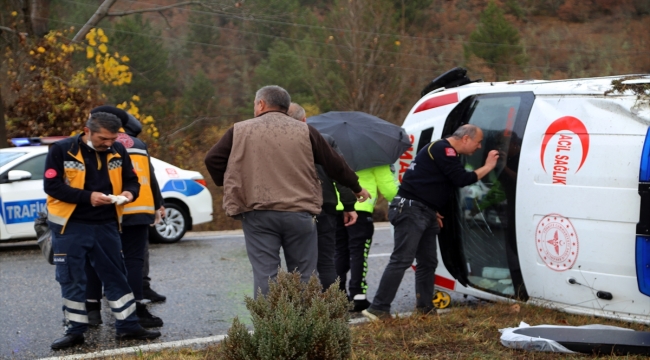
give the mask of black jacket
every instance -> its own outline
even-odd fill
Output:
[[[338,190],[339,195],[345,211],[355,211],[354,206],[357,201],[356,195],[349,188],[336,183],[330,178],[327,175],[322,167],[317,164],[316,166],[319,178],[320,178],[322,188],[323,202],[322,208],[325,213],[335,214],[338,201],[336,191]],[[333,138],[326,134],[321,134],[328,143],[338,154],[342,156],[342,154]]]

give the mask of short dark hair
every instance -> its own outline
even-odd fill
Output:
[[[91,114],[89,119],[87,120],[86,125],[92,132],[99,132],[102,128],[105,129],[111,133],[118,133],[122,126],[122,122],[116,115],[108,113],[102,112],[98,112]]]
[[[479,127],[469,124],[465,124],[458,128],[451,136],[457,139],[461,139],[466,135],[467,135],[472,139],[474,139],[477,134]]]
[[[289,94],[286,90],[279,86],[275,85],[269,85],[261,88],[256,92],[255,103],[259,102],[259,100],[264,100],[267,105],[271,107],[277,107],[284,111],[288,110],[291,103],[291,98]]]

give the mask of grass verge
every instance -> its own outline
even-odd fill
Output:
[[[501,345],[499,329],[518,326],[522,320],[532,326],[544,324],[577,326],[591,324],[602,324],[623,327],[641,331],[650,331],[647,325],[587,316],[574,315],[526,304],[488,303],[483,302],[469,306],[452,307],[450,312],[441,315],[429,316],[406,316],[379,323],[363,323],[352,326],[352,350],[351,359],[385,360],[414,359],[582,359],[591,358],[608,359],[648,359],[642,356],[577,355],[523,351],[510,349]],[[122,356],[110,358],[127,360],[142,359],[188,360],[207,359],[218,359],[217,344],[200,350],[182,349],[167,350],[156,353],[146,353],[135,356]]]

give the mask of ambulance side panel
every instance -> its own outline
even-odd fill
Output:
[[[565,311],[650,322],[648,297],[638,291],[635,266],[635,231],[639,216],[640,198],[638,194],[639,168],[641,153],[648,125],[630,112],[635,102],[634,97],[583,96],[578,97],[566,96],[537,96],[528,122],[522,147],[518,178],[516,212],[518,253],[524,279],[531,302],[560,308]]]

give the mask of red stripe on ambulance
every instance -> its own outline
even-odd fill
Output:
[[[457,93],[450,93],[452,94],[441,95],[427,100],[418,106],[414,112],[415,113],[451,104],[459,102]]]

